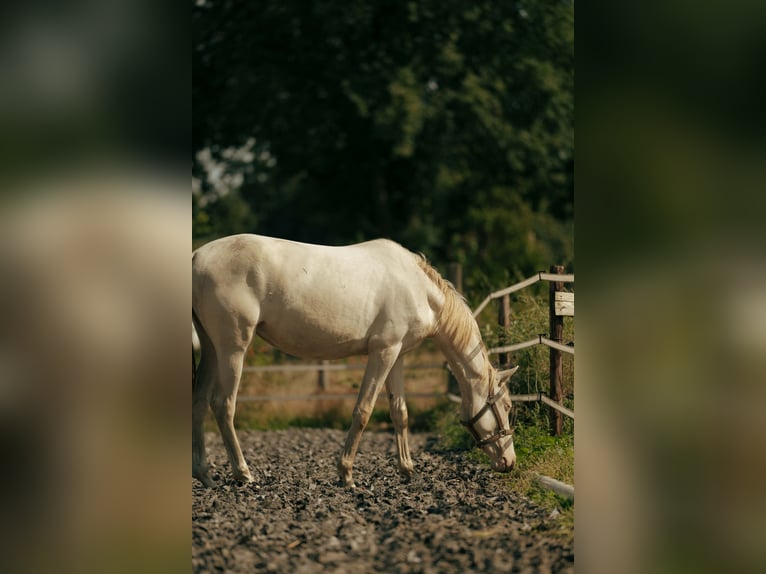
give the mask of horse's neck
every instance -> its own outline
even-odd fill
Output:
[[[483,344],[478,334],[472,337],[467,347],[459,349],[452,340],[440,333],[435,339],[457,380],[462,400],[462,404],[465,416],[473,412],[473,405],[481,403],[485,398],[482,394],[487,390],[482,388],[482,383],[486,381],[488,369],[486,353],[482,350]]]

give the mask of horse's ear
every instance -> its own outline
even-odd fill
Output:
[[[518,364],[517,366],[511,369],[499,371],[496,376],[498,382],[501,384],[505,383],[519,368]]]

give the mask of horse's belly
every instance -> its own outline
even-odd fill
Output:
[[[285,321],[277,324],[266,322],[259,324],[256,333],[267,342],[276,348],[291,355],[307,358],[324,359],[336,359],[350,356],[367,354],[367,334],[359,333],[343,332],[339,330],[334,331],[304,322]]]

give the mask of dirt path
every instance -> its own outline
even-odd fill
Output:
[[[194,572],[334,572],[338,573],[395,572],[574,572],[574,540],[556,533],[556,519],[530,501],[513,497],[502,488],[508,478],[466,458],[466,453],[438,451],[433,436],[418,434],[410,436],[417,476],[410,482],[403,481],[396,470],[393,434],[365,432],[354,468],[356,492],[340,486],[335,466],[345,432],[319,429],[298,429],[272,432],[239,432],[242,447],[257,482],[244,487],[233,483],[218,434],[207,434],[211,459],[221,472],[218,488],[206,489],[193,480],[192,535],[192,566]]]

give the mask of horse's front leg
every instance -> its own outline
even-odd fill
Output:
[[[368,362],[352,417],[352,422],[339,460],[338,467],[340,478],[346,486],[354,488],[355,486],[352,475],[352,466],[361,438],[362,433],[369,420],[383,384],[397,359],[402,344],[369,353]]]
[[[394,424],[398,459],[398,465],[400,473],[408,478],[414,474],[414,467],[411,457],[408,442],[408,413],[404,393],[404,376],[403,357],[400,356],[391,370],[386,381],[387,390],[389,395],[390,416]]]

